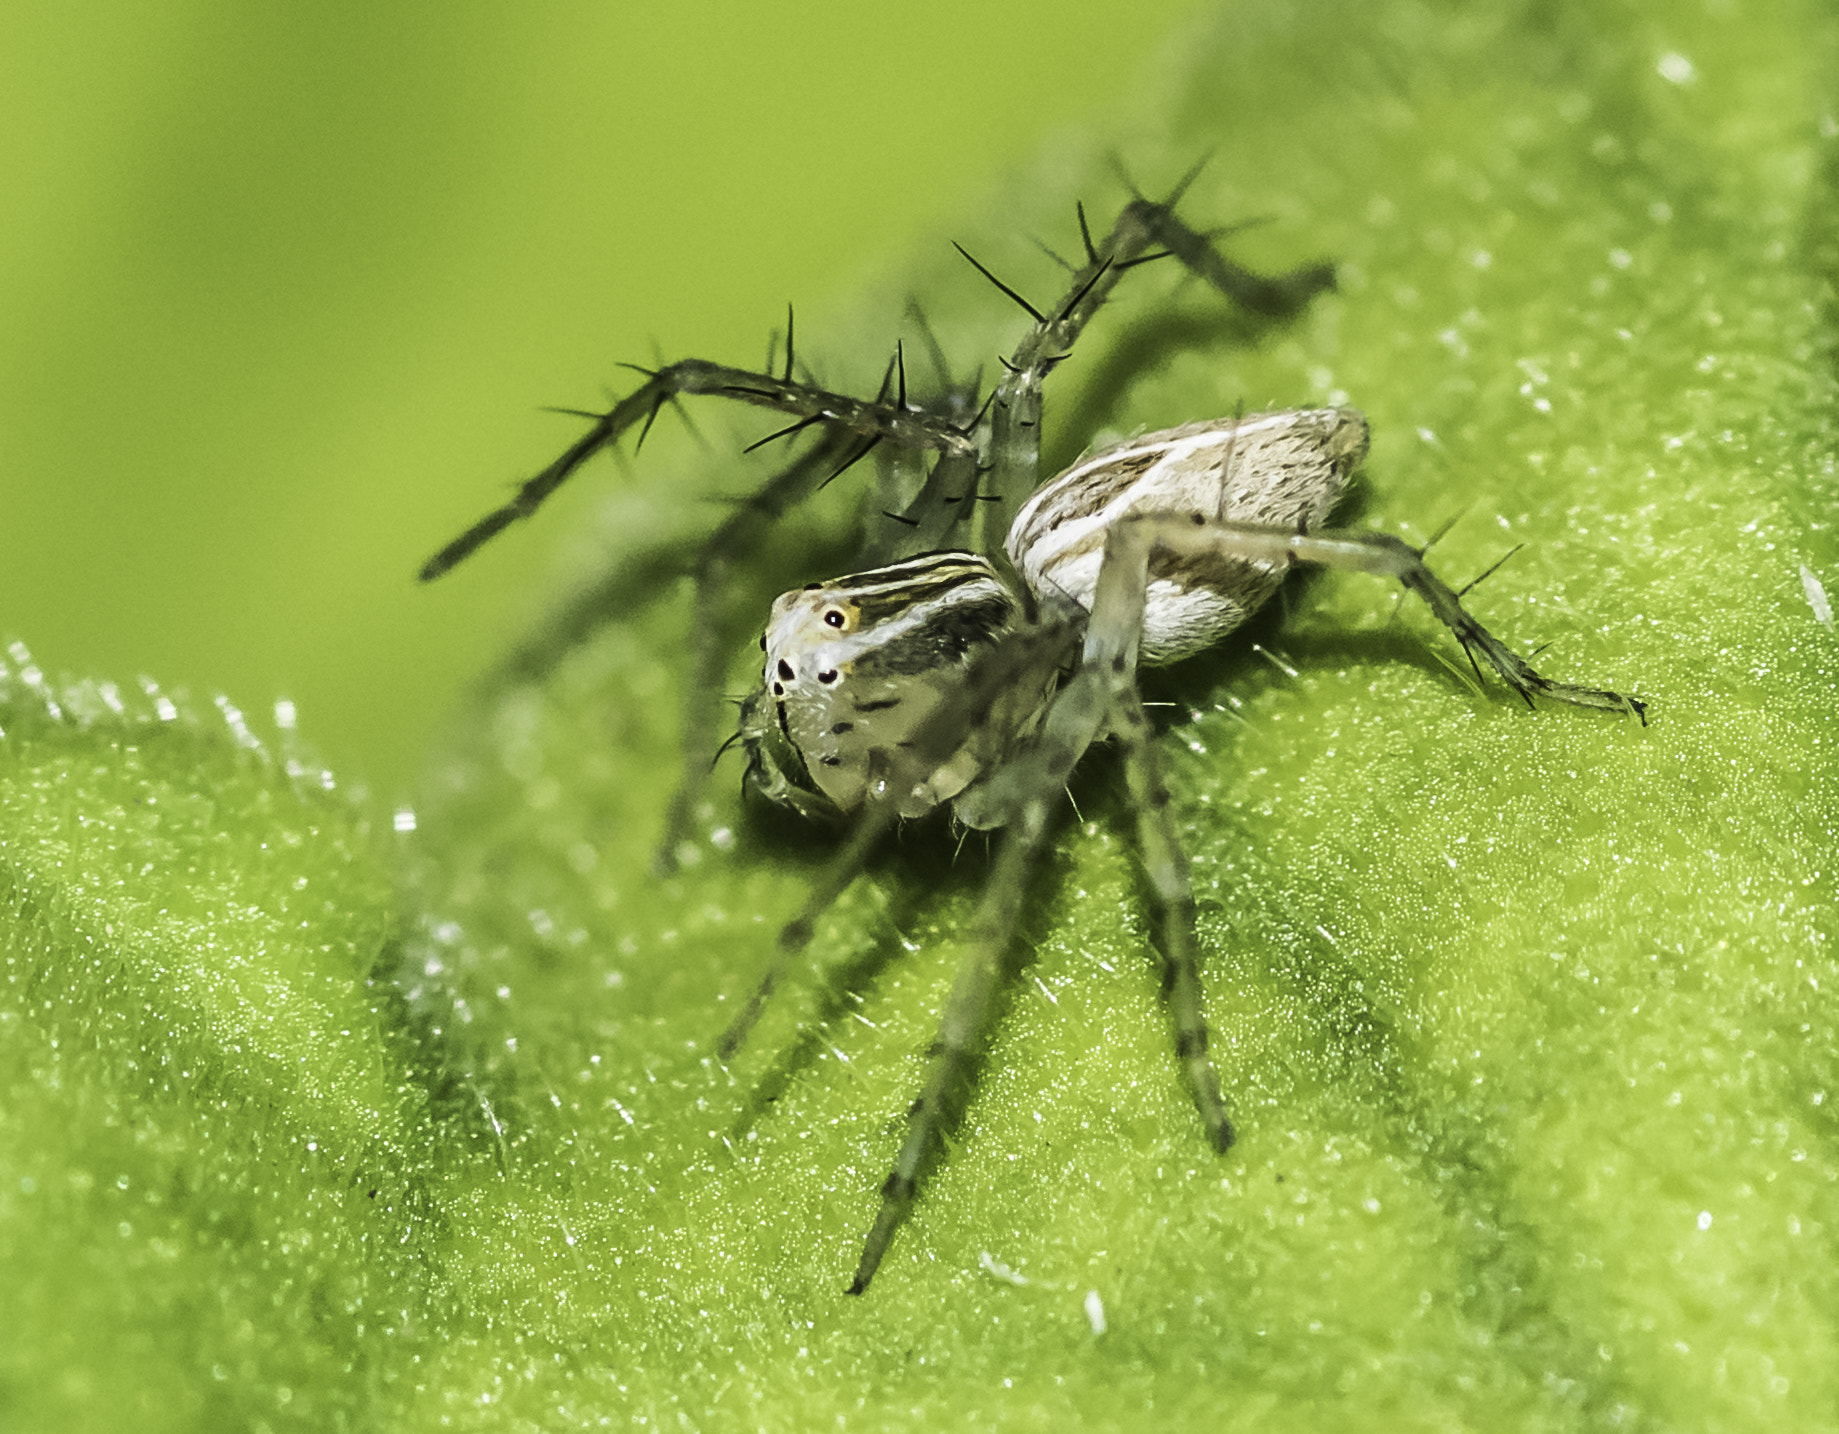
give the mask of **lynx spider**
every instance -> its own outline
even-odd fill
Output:
[[[1201,422],[1126,440],[1037,485],[1042,386],[1128,269],[1169,256],[1245,310],[1274,319],[1293,312],[1334,281],[1328,265],[1265,279],[1233,263],[1174,213],[1191,174],[1166,201],[1134,198],[1098,243],[1078,210],[1083,253],[1057,306],[1043,312],[964,255],[1033,320],[992,392],[973,412],[962,388],[938,403],[911,399],[899,348],[875,399],[862,401],[795,378],[789,312],[783,372],[748,371],[691,359],[653,371],[548,467],[427,562],[420,577],[431,581],[540,504],[590,457],[640,425],[640,443],[664,404],[686,394],[713,394],[776,410],[795,420],[761,443],[817,428],[817,441],[757,491],[709,538],[695,572],[701,610],[708,610],[730,569],[769,523],[881,444],[912,462],[930,457],[866,556],[870,569],[781,595],[762,635],[762,684],[744,701],[740,731],[752,787],[805,815],[850,825],[850,838],[782,936],[764,978],[718,1045],[724,1060],[739,1047],[822,913],[855,877],[890,824],[947,804],[965,826],[1003,831],[923,1087],[848,1292],[864,1291],[908,1212],[981,1038],[1030,875],[1073,766],[1107,734],[1119,742],[1142,855],[1159,913],[1164,981],[1179,1059],[1210,1145],[1224,1153],[1235,1137],[1208,1051],[1188,868],[1135,681],[1138,662],[1163,663],[1213,645],[1274,593],[1291,564],[1307,563],[1391,577],[1424,600],[1475,662],[1479,654],[1531,707],[1534,696],[1646,718],[1639,698],[1545,679],[1479,624],[1412,546],[1384,533],[1321,527],[1368,447],[1365,418],[1350,408],[1276,411]],[[725,665],[711,622],[694,651],[684,777],[673,805],[660,863],[667,866],[687,828],[714,743],[711,694]]]

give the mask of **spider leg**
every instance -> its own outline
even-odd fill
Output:
[[[1001,500],[979,515],[979,550],[995,550],[1009,521],[1038,483],[1042,386],[1048,374],[1069,355],[1078,338],[1126,271],[1167,254],[1229,299],[1256,314],[1271,316],[1288,314],[1334,283],[1334,267],[1319,262],[1275,277],[1263,277],[1221,256],[1210,237],[1189,227],[1174,212],[1187,178],[1167,201],[1154,201],[1139,196],[1126,205],[1106,237],[1093,244],[1080,210],[1081,235],[1087,260],[1071,273],[1064,296],[1051,308],[1039,312],[978,264],[978,269],[1035,315],[1036,322],[1005,364],[1005,375],[995,393],[989,449],[990,491]]]
[[[803,418],[816,418],[832,430],[841,429],[855,435],[862,453],[885,438],[901,446],[950,454],[974,451],[970,435],[940,415],[887,402],[859,400],[783,377],[690,359],[648,373],[646,383],[595,419],[587,431],[549,466],[523,484],[512,498],[486,515],[431,557],[418,574],[423,582],[436,579],[513,523],[529,516],[592,455],[614,443],[637,424],[646,432],[663,405],[684,394],[707,394],[735,399]]]
[[[915,498],[897,521],[903,526],[899,544],[885,550],[890,561],[963,545],[969,531],[992,496],[981,491],[981,468],[973,455],[947,454],[937,459]]]
[[[950,1113],[956,1108],[1002,974],[1004,957],[1013,937],[1029,874],[1045,838],[1047,805],[1033,804],[1027,818],[1005,831],[976,919],[970,950],[959,969],[943,1016],[922,1092],[911,1108],[908,1135],[882,1188],[880,1209],[869,1232],[848,1294],[861,1294],[869,1284],[896,1233],[910,1211],[918,1184]]]
[[[1306,534],[1281,526],[1208,521],[1197,513],[1181,517],[1154,515],[1127,519],[1120,527],[1140,529],[1155,546],[1176,557],[1224,554],[1281,565],[1304,562],[1393,578],[1422,599],[1472,658],[1484,659],[1531,707],[1535,696],[1597,710],[1632,713],[1645,725],[1646,702],[1633,695],[1555,681],[1540,674],[1490,632],[1463,607],[1459,594],[1438,578],[1423,561],[1422,551],[1389,534],[1355,529],[1325,529]]]
[[[1128,776],[1139,811],[1139,838],[1162,916],[1164,981],[1176,1034],[1176,1050],[1210,1141],[1222,1153],[1233,1143],[1233,1132],[1210,1056],[1197,966],[1193,900],[1186,859],[1176,833],[1135,683],[1136,656],[1146,600],[1152,533],[1140,525],[1121,524],[1108,536],[1078,672],[1054,698],[1039,733],[1010,765],[992,774],[972,801],[960,798],[960,815],[1007,828],[976,924],[973,944],[953,987],[921,1097],[912,1110],[907,1138],[883,1188],[880,1211],[866,1241],[851,1293],[863,1292],[912,1204],[918,1180],[970,1067],[1016,922],[1026,881],[1041,847],[1052,810],[1074,765],[1109,723],[1126,746]]]
[[[816,919],[856,877],[879,838],[897,817],[900,796],[926,780],[982,726],[1000,726],[1015,720],[1015,708],[1005,700],[1032,692],[1045,692],[1076,643],[1085,619],[1082,610],[1070,602],[1051,602],[1041,621],[1007,636],[973,662],[963,682],[918,726],[912,746],[895,752],[845,847],[813,890],[800,914],[782,930],[776,952],[757,990],[718,1043],[725,1060],[745,1038],[794,957],[808,942]],[[908,1135],[883,1187],[880,1209],[866,1240],[850,1293],[864,1291],[911,1206],[917,1186],[969,1072],[1014,933],[1029,873],[1044,838],[1055,788],[1027,805],[1002,838],[975,925],[972,946],[954,982],[921,1095],[911,1108]]]
[[[1042,792],[1059,788],[1088,747],[1109,727],[1124,747],[1127,780],[1137,815],[1139,849],[1159,908],[1165,995],[1174,1027],[1176,1052],[1210,1143],[1223,1153],[1235,1139],[1210,1056],[1198,969],[1195,912],[1186,856],[1169,809],[1169,798],[1136,685],[1137,648],[1146,608],[1150,561],[1159,527],[1139,520],[1119,522],[1108,532],[1079,670],[1056,698],[1036,743],[1025,757],[989,784],[989,799],[1018,821],[1040,804]]]
[[[863,557],[864,566],[884,566],[924,553],[966,546],[965,534],[980,500],[978,459],[974,452],[941,453],[928,472],[914,474],[913,461],[924,456],[920,450],[902,450],[884,466],[883,511],[887,526],[872,530]],[[916,305],[910,312],[930,353],[939,386],[937,392],[911,405],[935,413],[970,434],[977,429],[985,413],[977,399],[978,379],[956,380],[949,371],[941,347]]]
[[[1211,1058],[1198,969],[1194,903],[1187,860],[1169,806],[1170,799],[1140,699],[1133,682],[1113,699],[1112,727],[1124,748],[1127,779],[1136,811],[1139,848],[1160,910],[1163,953],[1163,991],[1174,1027],[1176,1052],[1211,1145],[1222,1154],[1234,1143],[1234,1133]]]
[[[726,1061],[740,1048],[794,959],[809,942],[816,922],[860,873],[883,834],[898,818],[901,797],[923,783],[964,745],[967,735],[1008,718],[1004,699],[1046,690],[1076,641],[1084,616],[1070,603],[1037,624],[1008,635],[972,663],[964,679],[917,727],[910,746],[894,751],[853,826],[848,839],[810,891],[798,915],[782,929],[767,969],[751,997],[718,1041],[718,1054]]]
[[[1134,674],[1147,594],[1150,535],[1137,524],[1125,522],[1113,526],[1107,537],[1078,669],[1055,696],[1038,733],[1017,757],[959,800],[959,813],[974,825],[1003,826],[1019,821],[1029,806],[1044,800],[1044,794],[1060,791],[1089,747],[1104,735],[1117,692],[1134,693]]]

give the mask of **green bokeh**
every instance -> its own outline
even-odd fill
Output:
[[[421,557],[567,432],[541,405],[588,405],[658,348],[752,360],[790,299],[809,306],[809,323],[919,225],[932,226],[1048,132],[1099,117],[1139,78],[1187,1],[991,4],[944,0],[917,17],[895,6],[581,0],[512,8],[335,3],[296,7],[105,2],[71,7],[10,7],[0,23],[0,617],[0,637],[25,639],[51,670],[131,677],[142,671],[259,709],[288,694],[339,771],[399,796],[413,785],[430,732],[463,686],[537,610],[547,544],[510,546],[497,563],[425,592],[411,582]]]
[[[1267,215],[1233,250],[1261,266],[1335,255],[1342,288],[1293,324],[1257,330],[1172,273],[1145,270],[1057,379],[1052,457],[1095,434],[1276,403],[1357,401],[1376,425],[1359,519],[1423,540],[1455,581],[1528,544],[1473,595],[1477,611],[1554,675],[1635,687],[1654,704],[1652,726],[1515,702],[1469,675],[1422,613],[1355,577],[1306,582],[1232,649],[1162,677],[1168,763],[1195,869],[1217,1054],[1242,1135],[1224,1160],[1205,1150],[1170,1052],[1114,766],[1098,756],[1075,784],[1080,810],[1035,889],[1019,971],[968,1119],[866,1298],[843,1295],[986,865],[913,830],[821,926],[813,962],[729,1073],[708,1043],[829,848],[790,824],[742,814],[725,779],[698,820],[697,864],[667,883],[645,874],[674,773],[683,647],[693,621],[722,620],[744,679],[746,638],[766,595],[840,562],[846,485],[768,544],[728,614],[691,614],[673,582],[595,593],[709,523],[695,496],[757,480],[730,455],[761,423],[699,408],[705,448],[672,426],[433,592],[456,608],[560,547],[534,643],[449,714],[408,833],[391,833],[288,737],[249,737],[236,713],[10,671],[0,712],[0,913],[7,920],[0,1057],[0,1402],[22,1427],[909,1427],[1357,1429],[1831,1429],[1839,1402],[1839,1061],[1831,1035],[1836,649],[1800,573],[1834,579],[1834,18],[1811,0],[1758,18],[1715,7],[1362,4],[1237,5],[1186,33],[1166,82],[1120,99],[1116,119],[993,186],[953,232],[1032,295],[1057,282],[1031,236],[1072,242],[1071,198],[1114,211],[1113,147],[1153,186],[1218,150],[1185,206],[1196,224]],[[1019,317],[937,244],[799,312],[806,352],[838,383],[872,383],[914,291],[961,364],[1013,343]],[[546,419],[482,466],[518,472],[557,445]],[[483,506],[456,493],[419,554]],[[554,642],[582,593],[599,621],[578,642]]]

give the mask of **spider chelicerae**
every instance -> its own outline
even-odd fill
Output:
[[[1482,626],[1409,544],[1380,532],[1322,527],[1369,445],[1366,420],[1351,408],[1294,409],[1213,419],[1127,439],[1038,482],[1043,382],[1132,267],[1170,257],[1246,311],[1276,319],[1298,310],[1334,281],[1326,264],[1264,278],[1234,263],[1174,212],[1185,182],[1165,201],[1135,197],[1098,242],[1078,209],[1083,254],[1056,305],[1039,310],[965,254],[1032,322],[980,405],[972,385],[923,402],[911,396],[899,346],[875,399],[856,399],[796,377],[789,312],[783,365],[756,372],[690,359],[652,371],[556,460],[425,564],[422,580],[436,578],[541,503],[591,456],[637,426],[641,441],[664,404],[687,394],[712,394],[779,411],[795,420],[760,443],[813,431],[815,441],[740,505],[706,542],[694,574],[704,607],[772,520],[880,447],[884,521],[873,525],[862,571],[782,594],[762,632],[762,682],[743,702],[739,731],[750,785],[777,803],[850,829],[848,839],[780,940],[761,983],[718,1043],[724,1060],[736,1051],[823,912],[855,877],[889,825],[946,806],[965,827],[1001,831],[966,957],[954,982],[904,1144],[888,1177],[849,1292],[864,1291],[907,1213],[975,1057],[1029,880],[1076,762],[1107,735],[1118,741],[1148,882],[1159,910],[1161,960],[1177,1055],[1210,1145],[1224,1153],[1235,1136],[1208,1051],[1188,869],[1136,682],[1138,663],[1165,663],[1215,644],[1276,591],[1291,564],[1317,564],[1393,578],[1426,602],[1477,665],[1484,660],[1530,705],[1535,696],[1646,719],[1637,697],[1545,679]],[[683,771],[660,860],[668,867],[686,835],[715,741],[713,696],[726,662],[713,624],[703,624],[693,655]]]

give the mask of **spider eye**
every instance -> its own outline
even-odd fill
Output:
[[[833,669],[829,670],[821,671],[817,674],[817,680],[823,684],[829,684],[835,682],[838,676],[838,672]]]
[[[844,614],[840,609],[832,608],[825,611],[822,618],[826,624],[834,628],[842,628],[845,624],[846,619]]]
[[[781,659],[777,662],[776,669],[779,677],[785,681],[792,681],[795,677],[795,672],[792,666],[785,659]]]
[[[767,641],[766,633],[763,631],[760,636],[759,641],[759,645],[762,651],[766,651]]]

